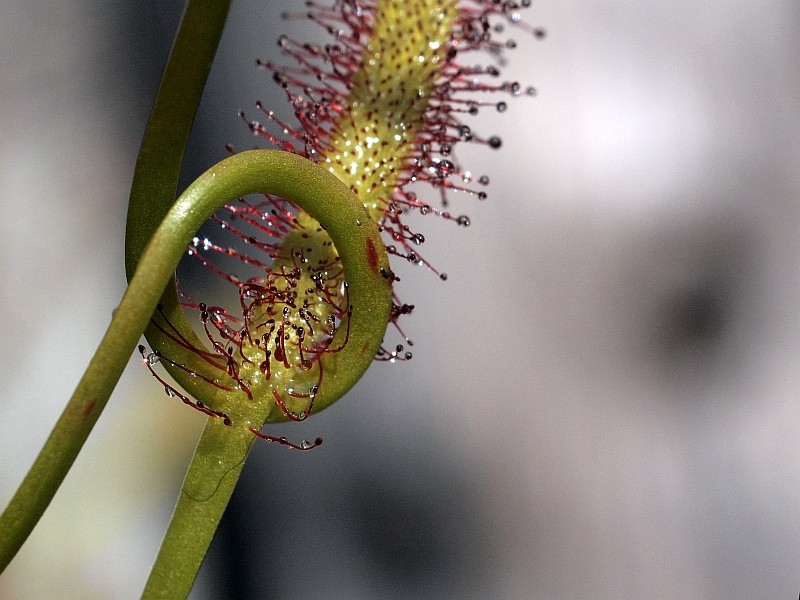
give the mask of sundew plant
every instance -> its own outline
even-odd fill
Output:
[[[286,60],[258,63],[283,89],[297,119],[286,123],[260,103],[242,119],[266,148],[236,152],[209,169],[175,199],[179,169],[191,125],[226,18],[229,1],[189,0],[166,68],[141,147],[132,186],[126,234],[126,267],[129,285],[104,338],[54,430],[0,520],[0,569],[9,563],[47,507],[108,400],[130,354],[136,349],[167,395],[208,416],[143,597],[181,598],[188,594],[253,443],[260,439],[298,452],[316,448],[322,440],[297,441],[261,432],[266,423],[304,420],[344,396],[374,360],[399,361],[411,359],[410,344],[398,321],[413,310],[391,265],[400,260],[419,265],[446,279],[423,255],[424,234],[406,224],[406,215],[416,212],[451,221],[454,227],[471,224],[462,210],[465,201],[486,199],[488,178],[458,162],[458,145],[471,142],[494,152],[503,146],[499,137],[481,133],[473,118],[482,110],[505,111],[509,99],[535,91],[500,76],[505,52],[516,44],[505,33],[511,27],[541,36],[521,22],[520,12],[531,0],[339,0],[329,6],[307,1],[299,12],[285,17],[309,19],[327,31],[329,42],[316,46],[283,36],[277,41]],[[178,263],[186,255],[229,284],[235,299],[229,306],[215,306],[181,292],[173,277]],[[240,241],[238,246],[217,245],[214,235],[199,237],[198,230],[208,221]],[[241,264],[255,276],[241,277],[217,261],[218,254]]]

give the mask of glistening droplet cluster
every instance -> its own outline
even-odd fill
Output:
[[[503,145],[499,136],[479,134],[467,123],[485,107],[505,113],[508,99],[523,94],[520,82],[501,80],[502,52],[517,45],[504,34],[508,24],[525,33],[539,34],[521,22],[519,11],[531,1],[349,0],[326,6],[306,1],[307,13],[283,15],[288,19],[309,19],[326,30],[331,42],[321,45],[303,43],[282,35],[278,42],[281,52],[292,60],[289,66],[259,61],[286,93],[298,123],[290,124],[259,103],[260,120],[241,114],[253,133],[275,147],[295,153],[325,166],[356,194],[383,232],[389,254],[412,263],[425,265],[446,280],[418,251],[425,238],[405,223],[407,213],[432,214],[466,228],[471,218],[450,212],[451,194],[486,199],[487,175],[474,175],[457,160],[457,147],[467,142],[497,149]],[[275,419],[303,420],[312,412],[315,393],[325,381],[319,358],[338,349],[331,344],[337,327],[350,325],[346,275],[328,235],[313,218],[282,198],[266,197],[257,202],[243,200],[230,204],[214,220],[221,229],[240,239],[247,251],[218,245],[208,238],[196,238],[187,252],[238,289],[240,314],[186,300],[186,305],[199,311],[211,348],[196,348],[197,356],[219,368],[220,376],[206,382],[254,400],[275,403]],[[230,257],[260,270],[262,275],[245,280],[214,264],[214,254]],[[403,343],[380,351],[376,359],[393,361],[411,359],[410,342],[402,333]],[[414,309],[395,296],[392,323]],[[423,198],[425,184],[433,189],[432,199]],[[386,271],[383,276],[398,282],[396,274]]]

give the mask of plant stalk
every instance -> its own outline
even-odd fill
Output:
[[[188,0],[141,148],[132,189],[132,196],[139,199],[130,210],[148,213],[149,231],[126,241],[128,249],[134,248],[128,266],[130,285],[85,373],[40,453],[0,519],[0,573],[8,565],[37,523],[57,491],[105,406],[163,291],[172,276],[163,279],[141,276],[137,285],[132,284],[136,265],[150,238],[173,202],[184,149],[205,82],[220,38],[231,0]]]

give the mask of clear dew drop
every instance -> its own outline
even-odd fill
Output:
[[[496,106],[497,111],[501,113],[506,111],[507,107],[507,103],[503,102],[498,102]]]
[[[491,136],[487,141],[490,147],[494,149],[499,149],[502,145],[502,141],[500,137],[496,136]]]
[[[152,352],[148,354],[146,358],[148,365],[152,366],[156,364],[160,361],[160,356],[154,352]]]
[[[532,86],[528,86],[526,89],[526,94],[529,96],[536,96],[537,92],[536,88]]]
[[[302,449],[306,450],[311,448],[315,445],[307,440],[303,440],[300,444],[301,449]]]
[[[488,176],[484,175],[483,175],[479,177],[478,182],[481,185],[485,186],[489,184],[490,180]]]
[[[445,281],[448,279],[448,275],[445,273],[441,273],[439,276],[440,280]]]
[[[465,215],[460,215],[456,220],[458,224],[464,227],[468,227],[471,223],[469,217]]]

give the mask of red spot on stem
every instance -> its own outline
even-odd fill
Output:
[[[83,409],[80,417],[84,420],[91,415],[94,409],[96,404],[96,399],[91,399],[93,400],[89,401]]]
[[[373,241],[370,237],[367,241],[367,248],[366,246],[368,260],[370,267],[373,272],[377,274],[378,270],[378,255]]]

